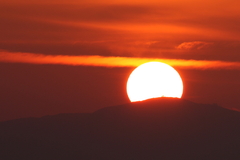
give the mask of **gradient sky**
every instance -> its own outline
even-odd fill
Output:
[[[121,104],[129,102],[126,92],[126,81],[131,72],[137,65],[150,60],[157,60],[168,63],[178,70],[183,79],[184,85],[184,91],[183,98],[200,103],[215,103],[224,107],[240,109],[240,29],[240,0],[214,0],[210,1],[196,0],[192,1],[186,0],[141,0],[133,1],[117,0],[113,1],[107,0],[90,0],[86,1],[72,0],[44,0],[40,1],[34,0],[1,0],[0,5],[0,110],[0,121],[24,117],[41,116],[52,114],[72,112],[91,112],[103,107]]]

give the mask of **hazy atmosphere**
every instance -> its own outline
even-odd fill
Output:
[[[217,104],[223,107],[240,110],[240,53],[240,32],[239,28],[240,22],[240,0],[214,0],[210,1],[166,0],[161,1],[154,0],[122,1],[94,0],[83,1],[71,0],[44,0],[40,1],[32,0],[2,0],[0,6],[0,121],[26,117],[36,117],[61,113],[71,113],[92,112],[104,107],[129,103],[126,91],[126,85],[128,77],[135,67],[145,62],[152,61],[161,61],[174,67],[179,73],[182,78],[184,86],[182,98],[199,103]]]

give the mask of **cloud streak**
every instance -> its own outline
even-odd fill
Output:
[[[36,54],[30,53],[12,52],[0,51],[0,62],[14,63],[18,63],[41,64],[46,64],[69,65],[84,66],[107,67],[136,67],[144,63],[151,61],[157,61],[165,63],[170,65],[174,67],[186,69],[231,69],[240,70],[240,62],[217,61],[201,60],[196,60],[174,59],[169,59],[149,58],[127,57],[104,56],[92,55],[93,56],[83,55],[79,56],[59,55],[52,55]]]
[[[177,46],[176,48],[179,49],[189,49],[187,50],[194,49],[199,49],[197,50],[202,49],[208,47],[208,46],[213,44],[213,43],[198,41],[195,41],[191,42],[184,42]]]

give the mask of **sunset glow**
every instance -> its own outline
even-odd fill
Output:
[[[227,108],[240,108],[240,78],[239,74],[240,68],[240,32],[239,28],[240,22],[240,0],[193,0],[136,0],[132,1],[126,0],[8,0],[1,0],[0,5],[0,94],[0,120],[8,120],[28,116],[41,116],[60,113],[89,112],[95,111],[101,107],[129,103],[126,93],[126,81],[133,69],[147,62],[161,62],[171,66],[178,71],[184,81],[184,93],[182,98],[201,103],[215,103]]]

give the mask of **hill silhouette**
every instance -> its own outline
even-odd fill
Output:
[[[39,118],[29,118],[0,122],[0,159],[5,160],[18,160],[22,159],[27,160],[128,160],[166,160],[170,159],[199,160],[228,160],[240,158],[240,112],[229,110],[216,105],[198,104],[183,99],[167,98],[158,98],[154,99],[122,105],[104,108],[92,113],[66,114],[61,114],[53,116],[47,116]]]

